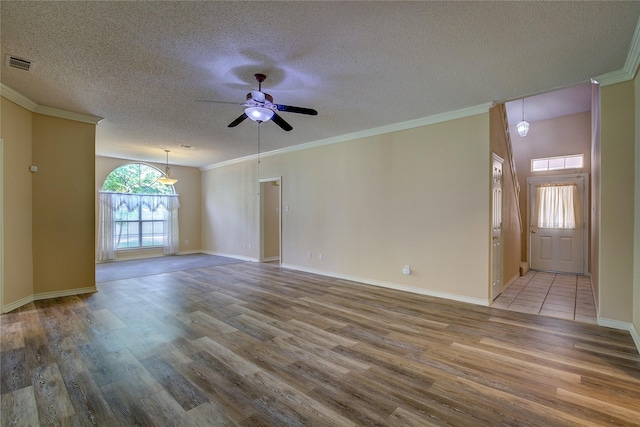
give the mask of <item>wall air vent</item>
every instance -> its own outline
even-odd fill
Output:
[[[32,70],[35,64],[34,62],[26,59],[11,55],[7,54],[6,57],[6,65],[10,67],[17,68],[28,72]]]

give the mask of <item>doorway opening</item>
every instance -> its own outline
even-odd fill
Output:
[[[596,82],[587,82],[555,91],[528,96],[525,103],[518,99],[505,102],[508,130],[517,181],[517,199],[522,217],[520,232],[520,274],[505,284],[506,289],[490,304],[498,308],[549,315],[564,303],[569,307],[583,305],[584,313],[573,312],[574,320],[589,321],[597,303],[597,282],[593,281],[591,269],[597,269],[598,254],[591,241],[598,238],[597,216],[598,212],[598,181],[597,177],[599,161],[599,88]],[[575,208],[576,224],[552,220],[537,217],[536,190],[545,185],[557,188],[553,192],[575,195],[580,204]],[[523,114],[530,125],[528,133],[522,136],[517,132],[516,123],[523,119]],[[541,305],[537,308],[525,301],[534,299]],[[571,287],[573,302],[569,300],[567,287]],[[556,293],[568,300],[557,301]],[[564,182],[566,177],[573,178],[575,182]]]
[[[260,191],[260,204],[259,225],[260,245],[259,262],[273,262],[282,263],[282,249],[281,238],[282,222],[281,209],[282,181],[281,177],[259,179]]]

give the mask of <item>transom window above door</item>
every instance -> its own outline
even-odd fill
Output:
[[[584,165],[584,154],[572,155],[532,159],[531,162],[531,171],[536,172],[557,170],[576,169],[581,169]]]

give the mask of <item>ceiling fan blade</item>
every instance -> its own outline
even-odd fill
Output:
[[[318,113],[316,110],[308,108],[299,107],[277,104],[276,105],[278,111],[283,111],[302,114],[311,115],[317,115]]]
[[[241,103],[235,102],[218,101],[210,100],[205,100],[199,99],[194,101],[199,102],[216,103],[223,104],[242,105]]]
[[[237,118],[232,122],[227,126],[229,127],[235,127],[243,121],[249,117],[244,113],[242,115]]]
[[[284,130],[286,131],[290,131],[294,128],[288,123],[280,116],[274,112],[274,114],[271,119],[274,122]]]
[[[252,90],[251,91],[251,95],[253,100],[259,103],[264,103],[265,101],[265,94],[260,91]]]

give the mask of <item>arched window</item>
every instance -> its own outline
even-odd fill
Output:
[[[173,185],[165,185],[156,180],[164,175],[160,170],[152,166],[140,163],[133,163],[118,167],[108,175],[103,184],[102,190],[112,192],[135,194],[174,194],[174,189]]]
[[[118,250],[162,247],[165,254],[173,254],[178,252],[179,248],[177,211],[179,207],[178,197],[172,185],[164,185],[157,180],[164,174],[155,167],[139,163],[133,163],[118,167],[107,176],[100,192],[100,203],[97,260],[114,260]]]

